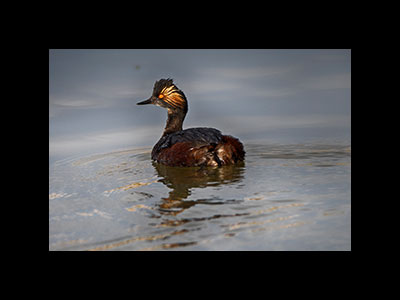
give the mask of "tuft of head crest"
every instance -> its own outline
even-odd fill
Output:
[[[187,109],[187,101],[185,96],[183,92],[173,83],[173,79],[167,78],[169,79],[161,79],[155,82],[153,90],[153,95],[174,108],[178,108],[183,109],[186,113]]]
[[[166,79],[161,79],[155,82],[153,90],[153,94],[156,96],[158,96],[161,92],[164,89],[172,86],[173,84],[174,86],[173,79],[169,78]]]

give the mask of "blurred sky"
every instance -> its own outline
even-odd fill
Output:
[[[239,137],[244,143],[258,141],[266,143],[279,141],[292,142],[307,142],[311,140],[337,141],[342,140],[350,141],[351,71],[351,50],[302,50],[200,49],[184,49],[90,50],[49,50],[49,162],[70,156],[103,152],[136,147],[153,146],[161,136],[166,120],[166,111],[159,107],[151,106],[136,106],[136,102],[146,99],[151,95],[154,82],[162,78],[172,77],[177,86],[184,91],[189,103],[189,111],[184,123],[184,128],[201,126],[218,128],[224,133]]]

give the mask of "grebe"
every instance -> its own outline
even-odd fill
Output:
[[[162,136],[152,149],[151,158],[159,163],[170,166],[219,166],[231,164],[244,160],[245,152],[242,144],[238,139],[228,135],[224,135],[218,130],[214,128],[191,128],[183,130],[182,125],[188,110],[188,105],[187,100],[183,92],[174,84],[172,79],[161,79],[155,82],[152,95],[149,99],[137,103],[137,105],[153,104],[167,109],[168,115],[165,129]]]

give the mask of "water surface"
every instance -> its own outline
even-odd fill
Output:
[[[351,222],[350,180],[351,176],[351,49],[51,49],[49,56],[49,250],[350,250]],[[244,143],[247,154],[244,164],[219,168],[171,168],[151,163],[150,149],[161,136],[168,115],[163,108],[151,106],[139,107],[136,103],[149,97],[155,81],[169,76],[185,94],[190,106],[183,127],[213,127],[238,138]]]
[[[150,161],[150,148],[138,148],[60,160],[50,165],[49,192],[49,250],[351,250],[351,148],[349,144],[246,144],[246,161],[240,164],[215,168],[191,168],[167,167]]]

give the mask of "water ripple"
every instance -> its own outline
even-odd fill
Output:
[[[169,167],[150,162],[150,148],[126,150],[62,160],[50,166],[49,191],[49,250],[89,250],[93,251],[116,250],[316,250],[350,249],[350,214],[351,210],[350,193],[351,149],[350,145],[322,145],[318,144],[276,145],[246,144],[246,161],[240,164],[218,168],[183,168]]]

